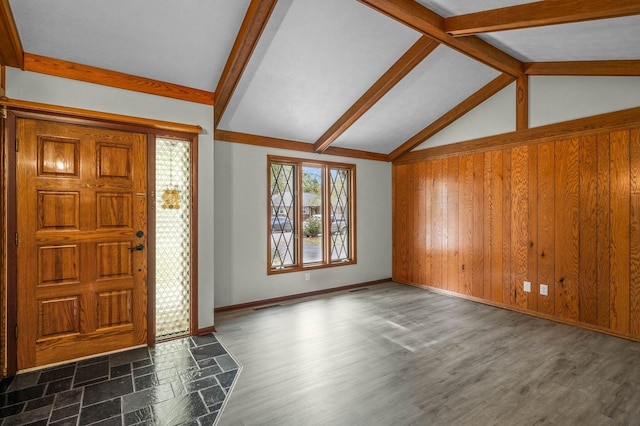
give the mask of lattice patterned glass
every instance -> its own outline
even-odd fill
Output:
[[[349,236],[350,232],[349,227],[350,220],[349,216],[350,208],[350,195],[349,191],[350,185],[350,174],[349,170],[341,169],[330,169],[329,176],[329,180],[331,224],[332,229],[330,242],[331,262],[350,260],[350,240]]]
[[[296,174],[294,165],[271,163],[270,194],[271,212],[270,225],[271,267],[276,269],[294,265],[297,261],[295,249],[295,186]]]
[[[155,265],[156,275],[156,338],[160,340],[190,334],[191,240],[191,162],[190,143],[186,141],[157,138],[156,143],[156,198],[155,202],[156,222],[156,261]]]

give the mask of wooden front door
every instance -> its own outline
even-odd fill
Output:
[[[146,294],[147,252],[145,247],[147,231],[146,188],[146,135],[28,119],[17,119],[17,222],[18,370],[24,369],[146,343],[147,299]]]

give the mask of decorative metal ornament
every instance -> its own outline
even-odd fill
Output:
[[[181,198],[180,191],[174,187],[174,188],[167,187],[164,191],[161,197],[163,201],[162,208],[165,209],[180,209],[180,204]]]
[[[175,145],[173,143],[171,152],[170,169],[170,174],[169,185],[165,189],[161,197],[163,201],[162,208],[165,209],[180,209],[181,195],[180,191],[177,186],[173,184],[173,159],[174,157],[173,152],[173,148]]]

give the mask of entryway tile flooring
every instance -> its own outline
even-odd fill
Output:
[[[5,379],[0,384],[0,426],[35,425],[67,426],[78,425],[174,425],[205,426],[213,425],[238,374],[240,367],[214,335],[210,334],[203,336],[195,336],[160,343],[152,347],[134,349],[21,374],[12,379]]]

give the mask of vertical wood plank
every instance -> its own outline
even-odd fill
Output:
[[[425,261],[424,282],[421,284],[429,285],[432,281],[432,272],[431,268],[432,260],[432,252],[433,248],[432,243],[432,232],[433,210],[432,206],[433,186],[432,161],[427,161],[425,165]]]
[[[513,279],[512,275],[511,260],[511,182],[511,150],[506,148],[503,152],[503,241],[502,245],[503,259],[503,303],[513,305],[515,304],[515,296],[511,289],[511,283]]]
[[[398,179],[398,170],[399,166],[395,164],[392,167],[392,279],[394,279],[398,276],[397,271],[397,264],[398,256],[397,249],[398,245],[397,236],[397,229],[399,220],[397,220],[398,208],[397,204],[398,202],[398,195],[397,191]]]
[[[640,193],[640,128],[631,128],[629,133],[630,153],[630,189],[631,193]]]
[[[503,302],[503,199],[503,151],[498,150],[491,152],[491,242],[491,297],[493,301],[499,302]],[[485,234],[487,233],[485,228]]]
[[[524,292],[523,282],[529,279],[528,275],[529,259],[529,222],[528,207],[529,190],[528,186],[529,168],[529,146],[520,146],[512,149],[511,168],[512,191],[511,202],[511,252],[512,272],[511,291],[514,295],[514,304],[521,308],[528,308],[528,294]]]
[[[417,203],[416,210],[416,216],[415,239],[417,243],[416,259],[415,263],[416,271],[414,278],[416,283],[420,284],[424,284],[425,280],[425,262],[426,258],[425,235],[425,224],[426,226],[425,215],[426,204],[425,202],[426,184],[425,180],[426,176],[425,168],[426,166],[425,162],[420,162],[415,164],[416,182],[416,189],[417,193],[415,198]]]
[[[449,164],[446,158],[442,160],[442,184],[441,188],[442,206],[442,248],[440,261],[442,264],[442,288],[446,290],[448,287],[448,248],[449,230],[448,226],[449,206],[448,192],[451,185],[449,181]]]
[[[473,223],[473,156],[460,156],[459,169],[459,185],[460,189],[459,204],[459,231],[458,235],[459,243],[459,260],[460,264],[459,275],[459,292],[468,295],[472,295],[473,277]]]
[[[538,310],[538,303],[539,287],[537,265],[537,247],[538,243],[537,230],[537,212],[538,208],[537,199],[537,166],[538,158],[536,144],[529,146],[528,206],[529,225],[528,258],[528,279],[531,283],[531,292],[527,294],[528,309],[533,310]]]
[[[630,130],[630,188],[631,192],[630,205],[630,333],[635,336],[640,336],[640,128],[635,128]]]
[[[472,245],[473,267],[473,278],[472,295],[481,298],[490,298],[490,295],[484,295],[483,277],[484,261],[484,241],[483,237],[484,229],[484,194],[483,171],[483,153],[473,155],[473,234]]]
[[[629,290],[629,316],[630,320],[629,331],[632,336],[640,336],[640,193],[632,193],[630,196],[630,261]]]
[[[415,195],[416,193],[415,170],[415,163],[411,163],[406,166],[405,199],[405,205],[404,218],[403,222],[405,225],[401,231],[403,235],[402,240],[403,241],[405,254],[403,258],[404,260],[402,267],[406,282],[415,283],[415,254],[417,242],[414,237],[415,233],[416,217]]]
[[[483,154],[483,190],[484,194],[483,201],[483,252],[482,256],[484,260],[483,271],[483,297],[488,300],[494,300],[494,296],[492,286],[492,268],[494,264],[493,253],[493,239],[494,233],[492,209],[493,204],[492,179],[492,150]]]
[[[581,137],[579,149],[580,185],[579,191],[580,217],[579,279],[579,294],[580,302],[579,307],[580,321],[592,324],[597,324],[597,293],[596,282],[597,278],[596,227],[597,169],[597,158],[596,135]]]
[[[555,150],[553,141],[537,145],[538,155],[538,209],[537,213],[538,219],[538,247],[537,251],[538,265],[538,283],[547,285],[548,295],[538,295],[538,311],[551,315],[555,314],[555,277],[554,273],[555,257],[555,242],[554,237],[555,225],[555,204],[554,200],[555,188]]]
[[[447,290],[459,292],[458,269],[458,226],[459,192],[459,157],[450,157],[447,161],[447,184],[447,226],[447,260],[444,265],[447,265]]]
[[[629,271],[630,263],[629,242],[630,206],[629,131],[617,131],[610,134],[610,241],[610,328],[625,333],[629,332]]]
[[[442,273],[443,269],[442,265],[443,251],[443,216],[444,202],[442,194],[443,179],[442,168],[443,160],[438,159],[432,162],[432,166],[433,182],[431,203],[432,207],[432,212],[434,219],[431,224],[432,234],[432,249],[431,264],[432,278],[430,285],[438,288],[442,288],[444,283]]]
[[[529,92],[528,75],[522,74],[516,81],[516,130],[524,130],[529,128]]]
[[[579,321],[578,267],[579,259],[579,201],[578,197],[579,185],[579,170],[578,139],[569,139],[556,142],[555,149],[556,183],[555,208],[555,313],[559,317]]]
[[[596,238],[597,270],[596,282],[597,300],[597,325],[603,327],[610,327],[610,139],[608,133],[604,133],[597,136],[597,183],[596,206],[596,225],[597,233]]]

